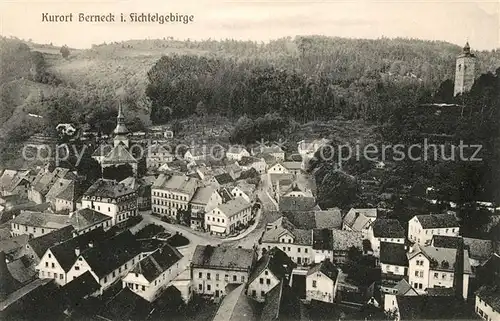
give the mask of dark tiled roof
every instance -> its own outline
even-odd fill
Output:
[[[72,238],[74,229],[70,224],[62,229],[56,230],[42,236],[28,240],[28,244],[37,255],[40,259],[49,248],[57,244]]]
[[[68,220],[68,216],[64,215],[31,211],[26,210],[22,210],[20,215],[16,216],[12,221],[12,223],[15,223],[29,226],[56,229],[62,228],[69,225]]]
[[[320,272],[324,274],[332,280],[336,280],[338,274],[338,270],[336,266],[329,260],[325,260],[315,265],[308,270],[307,275],[311,275],[315,273]]]
[[[89,243],[93,243],[98,242],[106,238],[107,235],[102,228],[99,228],[78,236],[56,245],[51,247],[50,249],[58,263],[59,263],[65,272],[69,271],[72,266],[77,258],[75,251],[76,248],[78,248],[82,251],[89,247]]]
[[[8,269],[4,252],[0,251],[0,302],[6,299],[8,295],[21,288],[21,283],[13,277]]]
[[[21,248],[22,248],[28,243],[29,239],[29,235],[25,234],[23,234],[10,238],[4,239],[0,241],[0,251],[2,251],[7,254],[14,252]]]
[[[266,300],[260,318],[261,321],[278,320],[284,320],[288,321],[301,320],[300,305],[300,300],[291,288],[283,282],[278,283],[271,291],[267,293]]]
[[[192,260],[192,264],[197,267],[213,268],[240,269],[250,269],[252,265],[254,253],[252,249],[234,248],[223,246],[214,247],[209,245],[205,246],[201,245],[197,245]]]
[[[259,303],[248,297],[245,293],[245,284],[242,284],[231,290],[232,286],[228,286],[226,289],[229,293],[225,296],[216,313],[212,321],[257,321],[260,310]]]
[[[464,304],[463,300],[454,297],[444,296],[430,297],[432,296],[396,296],[399,313],[402,320],[469,320],[477,318],[471,308]]]
[[[133,292],[127,287],[125,287],[115,296],[111,300],[107,302],[102,314],[107,319],[115,321],[128,320],[145,320],[148,315],[152,310],[152,308],[149,302]]]
[[[405,238],[405,232],[403,228],[400,224],[398,220],[394,219],[376,219],[372,224],[373,232],[375,237],[380,238]]]
[[[234,181],[230,174],[226,173],[221,174],[217,175],[214,177],[217,182],[222,185],[227,184],[234,182]]]
[[[26,284],[34,280],[37,276],[37,272],[35,268],[30,259],[26,255],[12,261],[7,264],[8,269],[13,277],[22,284]]]
[[[500,287],[497,285],[483,285],[476,293],[476,295],[497,311],[500,311]]]
[[[428,288],[424,291],[426,291],[427,295],[432,296],[454,296],[455,294],[455,289],[453,288]]]
[[[380,263],[401,266],[408,266],[408,260],[404,244],[400,244],[385,242],[381,242],[380,247]]]
[[[269,269],[270,271],[277,279],[282,280],[288,275],[290,275],[294,267],[296,266],[290,258],[282,251],[276,247],[274,247],[264,254],[258,261],[249,278],[248,284],[251,284],[255,279],[261,275],[264,270]]]
[[[83,257],[97,277],[101,278],[107,275],[133,258],[140,253],[140,246],[131,232],[128,230],[110,238],[102,241],[82,252],[81,255]]]
[[[89,271],[87,271],[71,281],[62,287],[62,290],[64,294],[64,299],[68,301],[73,302],[93,293],[100,289],[100,285],[95,279]]]
[[[233,199],[234,198],[231,193],[227,188],[224,187],[217,190],[222,199],[222,203],[226,203]]]
[[[77,230],[82,230],[97,224],[111,219],[111,217],[101,213],[89,208],[84,208],[75,212],[69,219],[69,221],[73,227]]]
[[[154,281],[157,277],[176,263],[182,258],[182,254],[180,254],[178,250],[167,244],[164,245],[164,246],[145,258],[138,262],[131,272],[141,274],[150,282]]]
[[[279,207],[280,211],[309,211],[315,209],[316,203],[316,199],[313,197],[281,197],[279,203]]]
[[[333,248],[333,234],[332,230],[326,229],[314,229],[313,232],[313,246],[312,244],[313,249],[318,250],[332,250]]]
[[[435,247],[442,248],[450,248],[457,249],[461,237],[448,236],[442,235],[433,235],[431,244]]]
[[[417,215],[418,220],[424,229],[443,228],[459,227],[459,224],[454,214],[431,214],[427,215]]]

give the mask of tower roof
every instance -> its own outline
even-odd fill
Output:
[[[463,48],[462,54],[458,57],[475,57],[475,55],[471,53],[471,49],[468,40]]]
[[[117,118],[117,125],[113,132],[116,135],[125,135],[129,133],[129,132],[125,125],[125,118],[123,112],[121,103],[120,102],[119,106]]]

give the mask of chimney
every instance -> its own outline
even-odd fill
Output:
[[[457,248],[455,261],[454,272],[454,278],[453,283],[455,291],[455,297],[462,299],[467,299],[468,293],[464,293],[464,283],[463,279],[464,273],[464,242],[462,237],[460,237],[459,242]]]
[[[80,248],[79,247],[75,247],[75,255],[78,257],[80,254]]]

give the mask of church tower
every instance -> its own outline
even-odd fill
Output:
[[[117,125],[113,132],[114,136],[114,147],[118,146],[120,143],[125,145],[125,147],[129,148],[129,140],[128,136],[129,132],[125,125],[125,119],[122,108],[121,104],[119,104],[119,107],[117,119]]]
[[[475,69],[476,59],[475,55],[471,53],[470,44],[467,42],[463,49],[462,54],[458,56],[456,62],[455,77],[454,92],[454,96],[467,92],[471,89],[475,79]]]

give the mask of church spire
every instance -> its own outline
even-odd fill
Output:
[[[114,134],[117,135],[125,135],[129,133],[128,130],[125,125],[125,118],[122,107],[121,102],[119,102],[119,105],[117,119],[117,125],[114,131]]]

